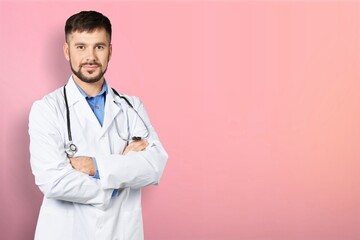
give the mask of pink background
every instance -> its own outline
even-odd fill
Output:
[[[106,76],[111,85],[122,92],[139,96],[146,105],[151,118],[170,157],[160,186],[145,188],[143,197],[146,240],[222,240],[226,239],[259,240],[351,240],[360,239],[360,58],[360,3],[355,1],[342,2],[330,1],[265,1],[261,2],[239,1],[213,2],[197,1],[124,1],[80,2],[14,1],[0,3],[0,74],[1,88],[0,147],[1,239],[32,239],[42,196],[34,182],[29,163],[27,124],[30,107],[33,102],[66,82],[71,72],[62,52],[64,22],[71,15],[81,10],[95,9],[102,12],[111,19],[113,26],[113,56]]]

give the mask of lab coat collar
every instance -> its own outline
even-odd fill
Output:
[[[81,93],[78,88],[72,76],[71,76],[66,86],[66,92],[68,101],[69,109],[71,113],[72,121],[76,121],[73,119],[78,119],[83,131],[84,132],[88,131],[88,125],[92,126],[92,131],[98,136],[101,132],[101,126],[95,115],[92,110],[85,98]]]
[[[73,105],[77,102],[84,98],[81,93],[77,87],[75,82],[72,76],[69,79],[67,84],[66,85],[66,90],[69,107]]]
[[[77,85],[72,76],[69,79],[67,84],[66,85],[66,89],[69,107],[70,106],[74,104],[78,101],[82,99],[87,97],[86,93]],[[113,93],[112,89],[111,88],[105,80],[101,91],[99,94],[105,93],[107,97],[109,92]],[[114,101],[115,96],[112,96],[112,101]],[[118,98],[117,101],[119,101]],[[106,89],[103,88],[105,87]]]
[[[107,92],[107,85],[106,80],[104,80],[101,91],[95,96],[93,97],[97,97],[97,96],[105,94],[106,96]],[[85,98],[91,98],[91,96],[87,95],[80,87],[78,84],[77,85],[75,81],[75,83],[80,92]]]
[[[120,104],[120,98],[115,94],[111,88],[111,87],[107,82],[107,92],[104,113],[104,120],[102,128],[96,118],[94,114],[91,110],[85,98],[81,93],[77,87],[71,75],[66,86],[67,96],[68,100],[69,108],[74,107],[75,104],[79,102],[79,106],[75,108],[80,109],[83,113],[80,121],[84,127],[84,129],[86,125],[85,120],[86,119],[96,126],[94,130],[99,128],[99,138],[106,133],[107,129],[112,123],[115,118],[119,113],[122,109],[123,104]]]
[[[105,105],[104,116],[104,120],[102,128],[102,132],[101,136],[106,132],[108,128],[111,124],[115,118],[122,110],[122,105],[118,103],[120,103],[120,99],[114,92],[111,88],[109,84],[107,82],[107,93]]]

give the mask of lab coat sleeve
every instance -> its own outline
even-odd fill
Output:
[[[31,156],[30,160],[32,171],[35,177],[35,182],[46,197],[48,198],[84,204],[89,204],[101,209],[105,209],[111,198],[112,190],[104,190],[98,180],[73,169],[64,151],[64,138],[60,132],[60,124],[64,124],[59,120],[63,118],[55,106],[56,102],[45,99],[35,102],[31,110],[29,118],[30,152]]]
[[[143,151],[136,152],[131,150],[127,155],[124,156],[120,154],[114,154],[106,156],[97,156],[96,158],[101,178],[100,180],[103,187],[106,189],[128,188],[126,187],[137,189],[149,185],[158,185],[168,159],[168,155],[164,149],[153,127],[150,122],[149,118],[143,105],[139,99],[134,96],[131,100],[135,108],[148,127],[149,133],[148,141],[149,143],[148,147]],[[146,131],[142,122],[139,118],[135,118],[135,120],[132,124],[132,136],[143,136]]]

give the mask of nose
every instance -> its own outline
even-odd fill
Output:
[[[87,54],[86,57],[86,62],[92,62],[96,61],[96,57],[95,50],[91,48],[88,48]]]

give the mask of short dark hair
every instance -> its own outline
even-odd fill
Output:
[[[82,32],[84,31],[91,32],[97,29],[99,29],[104,28],[107,33],[109,37],[109,42],[111,42],[111,36],[112,32],[110,20],[107,17],[100,13],[95,11],[82,11],[78,13],[73,15],[67,19],[65,26],[65,39],[67,42],[67,38],[70,33],[77,31]]]

